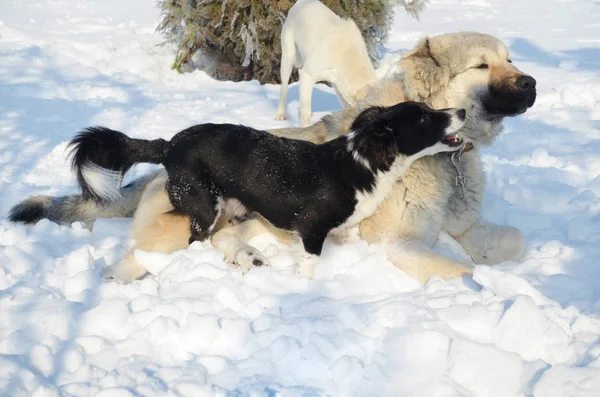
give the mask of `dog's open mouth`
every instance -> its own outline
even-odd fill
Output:
[[[462,145],[464,141],[456,136],[457,135],[447,135],[442,138],[441,142],[451,147],[458,147]]]

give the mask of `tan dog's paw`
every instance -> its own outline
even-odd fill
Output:
[[[275,120],[282,121],[287,119],[286,115],[284,114],[278,114],[275,116]]]
[[[360,233],[358,226],[354,226],[356,227],[347,228],[337,231],[334,233],[330,233],[330,237],[335,244],[338,245],[353,244],[357,243],[361,240]]]
[[[258,250],[253,247],[248,246],[240,249],[236,252],[234,262],[236,264],[245,272],[248,272],[252,267],[270,266],[269,260]]]
[[[139,265],[134,259],[133,255],[129,255],[117,263],[105,269],[103,277],[105,281],[124,283],[130,283],[140,278],[146,274],[147,270]]]

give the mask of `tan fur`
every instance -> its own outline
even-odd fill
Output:
[[[400,239],[391,244],[385,245],[387,257],[395,266],[402,270],[416,280],[422,283],[426,282],[432,277],[436,276],[441,278],[447,280],[463,275],[470,275],[474,268],[470,265],[453,260],[442,256],[433,251],[419,240],[404,240]]]
[[[391,197],[383,203],[377,212],[360,224],[360,236],[370,243],[386,245],[389,261],[422,283],[434,275],[448,279],[472,272],[472,266],[442,256],[431,250],[442,230],[455,237],[477,263],[495,264],[507,260],[517,260],[523,251],[524,241],[522,233],[514,228],[493,224],[480,218],[485,182],[485,177],[477,147],[491,144],[502,129],[500,121],[491,121],[484,115],[476,93],[487,88],[492,82],[513,85],[516,77],[522,73],[508,61],[508,52],[502,43],[491,36],[470,32],[462,32],[422,39],[415,49],[405,54],[398,63],[401,73],[371,86],[365,97],[353,108],[340,111],[327,116],[314,125],[303,129],[288,128],[270,131],[276,135],[321,143],[347,132],[354,117],[367,105],[390,105],[407,100],[424,101],[434,108],[463,107],[467,109],[467,125],[459,133],[464,140],[474,143],[475,149],[462,155],[462,169],[466,179],[465,199],[456,198],[454,187],[455,172],[448,155],[440,154],[417,160],[397,184]],[[155,233],[161,251],[175,250],[186,246],[189,233],[172,233],[171,228],[178,230],[184,224],[180,218],[160,212],[161,199],[154,196],[166,196],[163,188],[144,195],[140,209],[148,202],[155,203],[154,215],[138,211],[137,217],[149,218],[144,229],[135,231],[136,240],[152,241],[145,237],[151,228],[156,228]],[[259,234],[273,231],[272,226],[258,218],[234,226],[221,229],[213,238],[213,244],[226,252],[227,258],[233,262],[236,253],[252,248],[245,244],[251,238]],[[490,69],[481,70],[474,67],[483,62],[490,64]]]
[[[132,235],[135,239],[135,244],[124,256],[122,260],[110,267],[105,275],[105,279],[126,281],[137,279],[143,276],[147,272],[135,259],[135,250],[160,252],[167,254],[179,250],[188,248],[190,233],[190,222],[187,216],[168,213],[174,209],[166,192],[167,174],[163,171],[146,187],[132,225]],[[259,251],[244,244],[251,238],[262,233],[271,233],[283,244],[289,245],[295,237],[292,233],[274,227],[268,221],[258,214],[252,219],[236,225],[234,220],[224,212],[218,219],[214,227],[215,233],[211,238],[211,242],[215,248],[224,252],[227,260],[232,263],[236,263],[247,270],[251,267],[254,259],[260,259],[268,262]]]
[[[490,80],[494,83],[501,85],[507,86],[509,88],[513,88],[516,84],[517,79],[525,74],[520,71],[514,66],[510,63],[507,65],[503,63],[496,63],[490,65]]]

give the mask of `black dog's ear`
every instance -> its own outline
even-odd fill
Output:
[[[393,134],[394,131],[393,127],[394,119],[393,115],[391,111],[388,111],[383,113],[378,117],[376,129],[374,134],[381,137]]]
[[[355,119],[350,128],[352,130],[357,130],[361,129],[366,128],[370,125],[377,122],[379,116],[386,108],[376,106],[372,106],[362,111]]]
[[[392,127],[391,122],[388,122],[383,125],[382,130],[381,128],[377,134],[379,136],[386,136],[391,135],[395,132],[394,131]]]
[[[394,117],[394,109],[387,109],[379,114],[378,117],[379,120],[390,122],[393,121]]]
[[[382,112],[378,116],[378,130],[377,135],[382,136],[388,134],[393,134],[394,130],[393,126],[397,117],[397,109],[394,107],[392,107]]]

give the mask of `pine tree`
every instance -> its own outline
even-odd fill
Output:
[[[157,29],[176,45],[178,50],[173,68],[181,72],[187,69],[194,54],[199,50],[204,56],[212,61],[212,66],[208,72],[217,79],[234,81],[256,79],[263,83],[279,83],[279,67],[281,54],[280,37],[283,21],[295,0],[160,0],[158,4],[162,12],[162,19]],[[371,58],[375,59],[378,54],[377,47],[386,40],[389,27],[394,15],[394,5],[403,4],[409,13],[417,18],[426,0],[414,0],[410,2],[403,0],[321,0],[324,4],[341,17],[354,19],[363,35]]]

